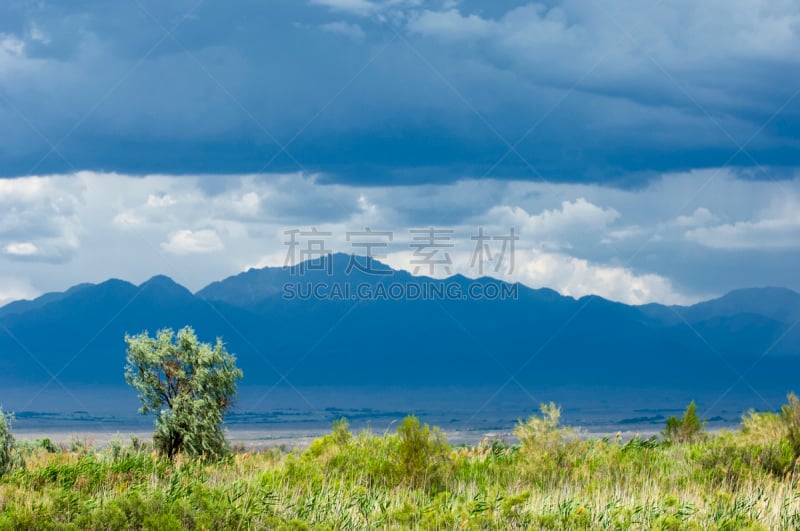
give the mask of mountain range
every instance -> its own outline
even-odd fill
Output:
[[[350,255],[331,255],[328,272],[309,266],[255,268],[212,284],[195,293],[162,275],[138,285],[114,279],[97,284],[80,284],[62,293],[50,293],[30,301],[17,301],[0,308],[0,386],[40,385],[54,377],[71,385],[124,385],[125,334],[191,325],[205,342],[221,336],[245,373],[242,385],[269,386],[286,379],[294,385],[497,385],[512,378],[527,384],[624,386],[651,389],[659,386],[684,387],[734,384],[740,379],[774,389],[791,389],[800,378],[800,295],[784,288],[743,289],[693,306],[627,305],[592,296],[575,299],[548,289],[535,289],[490,278],[473,280],[459,275],[442,280],[414,276],[374,261],[371,272],[347,271]],[[453,297],[436,300],[361,297],[349,294],[334,300],[316,297],[286,299],[288,285],[293,293],[318,284],[364,284],[372,290],[394,284],[396,288],[457,286],[465,292],[475,285],[504,289],[514,297],[481,299]]]

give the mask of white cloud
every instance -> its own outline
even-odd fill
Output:
[[[648,63],[635,64],[634,57],[640,53],[638,42],[647,43],[647,52],[661,64],[670,65],[681,60],[704,61],[712,57],[731,59],[735,57],[770,57],[774,59],[789,59],[792,50],[800,46],[800,34],[796,30],[800,17],[800,6],[791,2],[773,2],[762,0],[709,1],[701,5],[685,0],[652,6],[643,5],[633,9],[625,1],[609,2],[599,5],[568,1],[553,5],[532,2],[506,11],[494,19],[476,12],[470,13],[462,8],[428,9],[416,13],[409,23],[409,29],[417,33],[448,39],[473,39],[477,37],[491,37],[501,50],[518,59],[542,44],[549,43],[557,54],[569,48],[579,52],[578,63],[603,51],[637,70]],[[620,39],[619,31],[625,31],[630,39]]]
[[[692,215],[686,216],[679,216],[667,224],[668,226],[681,227],[694,227],[706,225],[715,219],[712,213],[706,208],[696,208]]]
[[[520,207],[501,206],[492,208],[485,217],[486,221],[490,221],[511,227],[515,227],[531,241],[551,247],[571,247],[576,240],[581,240],[593,235],[602,234],[614,221],[620,217],[620,213],[613,208],[605,208],[592,204],[582,196],[572,201],[563,201],[559,209],[548,209],[538,214],[532,215]]]
[[[261,205],[261,198],[257,192],[246,192],[241,197],[232,199],[231,202],[233,208],[243,216],[254,216],[259,213]]]
[[[686,233],[687,239],[715,249],[738,250],[752,250],[756,249],[769,250],[798,248],[800,240],[800,225],[782,220],[762,220],[755,222],[740,222],[708,228],[695,229]]]
[[[785,206],[777,211],[765,212],[761,219],[724,224],[708,227],[695,228],[686,232],[686,239],[711,248],[725,250],[777,250],[800,249],[800,205],[796,201],[790,200]]]
[[[170,253],[178,255],[197,254],[210,253],[222,250],[224,246],[222,241],[218,235],[214,230],[207,229],[198,231],[186,230],[180,230],[171,234],[169,240],[161,244],[162,248]]]
[[[412,271],[409,229],[432,226],[454,229],[451,270],[474,278],[479,273],[470,265],[478,226],[493,235],[507,235],[511,226],[517,229],[517,272],[509,277],[487,265],[483,272],[536,287],[546,286],[574,296],[593,293],[624,302],[682,302],[744,286],[774,284],[800,288],[786,260],[760,261],[762,249],[793,250],[800,239],[799,209],[789,198],[800,194],[800,178],[779,183],[748,180],[724,173],[711,180],[704,171],[669,176],[641,189],[629,190],[592,185],[468,180],[442,185],[366,186],[325,185],[314,176],[294,174],[227,176],[222,190],[217,177],[156,175],[139,177],[83,172],[76,175],[0,180],[0,265],[4,274],[27,278],[46,291],[61,290],[80,282],[98,282],[114,276],[138,283],[158,273],[166,274],[193,290],[252,266],[283,265],[286,253],[284,230],[316,228],[334,233],[325,246],[339,252],[361,252],[344,239],[347,231],[393,230],[395,239],[385,251],[392,266]],[[716,267],[728,267],[726,248],[741,248],[759,264],[758,268],[737,266],[729,277],[702,274]],[[69,263],[68,267],[54,268],[52,262]],[[685,206],[692,196],[700,206]]]
[[[149,207],[158,208],[169,207],[174,205],[178,202],[168,194],[158,195],[150,194],[147,199],[146,205]]]
[[[450,9],[445,11],[433,11],[427,10],[416,16],[409,22],[409,29],[417,33],[435,35],[452,39],[460,39],[482,37],[490,35],[497,24],[473,14],[464,16],[456,9]]]
[[[453,274],[460,273],[470,278],[489,275],[511,282],[517,281],[534,288],[546,287],[557,291],[562,294],[579,298],[586,295],[596,295],[612,300],[636,305],[654,302],[669,304],[689,304],[699,301],[703,297],[685,295],[675,288],[669,279],[657,274],[637,273],[630,268],[596,263],[564,253],[535,249],[518,248],[514,254],[514,270],[509,272],[509,260],[507,255],[499,272],[495,272],[493,264],[486,263],[482,275],[472,264],[473,254],[446,249],[441,252],[448,252],[452,263],[450,267]],[[412,250],[390,253],[383,261],[396,269],[405,270],[413,274],[443,278],[448,276],[442,266],[437,266],[432,276],[425,265],[415,273],[414,257]],[[456,242],[456,250],[475,245],[467,241]],[[264,265],[277,265],[273,262]]]
[[[662,276],[654,274],[637,274],[629,268],[599,264],[560,253],[550,253],[534,250],[529,252],[522,251],[517,258],[518,276],[520,281],[531,286],[551,288],[565,295],[580,297],[593,294],[612,300],[633,304],[643,304],[651,302],[659,302],[667,304],[686,304],[697,302],[699,298],[684,295],[677,291],[670,281]]]
[[[566,230],[578,230],[601,231],[621,216],[614,208],[603,208],[593,204],[581,197],[573,201],[564,201],[559,210],[547,210],[538,215],[531,217],[530,224],[535,233],[549,234],[560,233]]]
[[[33,288],[27,279],[19,277],[0,276],[0,307],[17,300],[32,299],[41,294],[39,291]]]
[[[5,252],[8,254],[22,256],[29,256],[37,254],[39,250],[35,244],[31,242],[11,242],[5,246]]]
[[[20,201],[25,200],[29,201],[40,197],[45,190],[48,179],[40,177],[24,177],[26,178],[8,179],[0,179],[0,201],[8,202],[14,200]]]
[[[354,41],[359,43],[363,41],[365,37],[365,31],[357,24],[340,21],[336,21],[320,25],[320,28],[327,32],[334,34],[343,36],[353,40]]]
[[[39,42],[46,45],[52,42],[50,38],[37,24],[33,23],[29,31],[29,37],[32,41]]]
[[[25,261],[64,262],[79,248],[82,229],[79,214],[84,188],[81,182],[73,178],[65,176],[29,177],[14,179],[0,179],[0,246],[7,258]]]
[[[616,230],[612,230],[607,233],[605,237],[601,239],[601,243],[612,243],[617,241],[626,240],[646,234],[647,230],[641,227],[636,226],[632,226]]]
[[[19,56],[23,54],[25,46],[25,42],[11,35],[0,33],[0,53],[6,53],[15,56]]]
[[[144,219],[131,212],[123,212],[118,214],[113,218],[112,223],[116,226],[122,228],[131,228],[142,224],[146,221]]]

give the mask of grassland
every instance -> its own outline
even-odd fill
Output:
[[[221,462],[210,463],[178,457],[172,462],[157,456],[148,445],[135,440],[96,449],[77,443],[62,450],[45,441],[20,443],[15,450],[24,463],[0,479],[0,529],[526,529],[795,529],[800,527],[800,484],[791,429],[783,415],[747,414],[740,430],[697,436],[691,442],[672,443],[654,439],[588,439],[558,424],[557,412],[546,410],[517,427],[518,445],[489,440],[471,447],[450,447],[442,434],[408,418],[394,434],[353,433],[341,422],[307,449],[236,452]]]

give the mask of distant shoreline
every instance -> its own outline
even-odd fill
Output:
[[[228,429],[228,439],[231,444],[241,447],[248,451],[263,450],[273,448],[306,448],[314,440],[330,432],[330,428],[324,429],[241,429]],[[20,441],[33,441],[48,438],[53,444],[69,446],[73,441],[87,442],[93,446],[105,447],[114,439],[126,444],[133,435],[143,441],[150,441],[153,431],[139,429],[128,431],[113,430],[23,429],[14,431],[15,438]],[[444,430],[450,445],[474,445],[485,439],[491,440],[500,439],[509,442],[517,441],[512,432],[513,426],[506,430]],[[659,435],[662,429],[651,429],[645,430],[625,429],[616,431],[602,430],[593,431],[577,426],[573,426],[583,437],[600,439],[604,437],[614,438],[619,433],[622,440],[626,441],[638,436],[644,439]],[[732,429],[737,426],[715,427],[707,430],[708,433],[717,433],[726,429]],[[378,435],[384,431],[372,430]],[[355,433],[362,431],[355,428]]]

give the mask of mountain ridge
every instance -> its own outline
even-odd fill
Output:
[[[285,376],[298,385],[447,384],[501,383],[511,376],[532,386],[538,383],[662,386],[722,384],[749,370],[748,379],[764,381],[764,385],[788,385],[800,369],[800,331],[791,327],[793,312],[800,312],[800,294],[777,288],[742,290],[688,307],[653,305],[632,306],[595,296],[574,299],[546,288],[536,289],[487,277],[482,279],[417,277],[401,270],[391,277],[360,272],[342,273],[349,255],[334,256],[333,273],[308,271],[302,276],[292,276],[290,267],[250,270],[213,283],[194,293],[162,274],[137,285],[117,279],[76,286],[60,294],[48,294],[31,301],[0,308],[0,385],[43,382],[53,378],[77,384],[106,383],[123,386],[124,335],[192,325],[204,342],[222,336],[246,373],[244,384],[271,385]],[[425,300],[363,298],[355,300],[285,299],[280,288],[283,282],[350,281],[376,286],[390,280],[399,284],[503,284],[516,288],[515,297],[503,300],[490,298]]]
[[[101,286],[109,282],[121,282],[140,289],[151,288],[163,289],[167,287],[205,299],[229,302],[228,298],[219,297],[219,291],[229,287],[234,282],[255,280],[255,286],[262,290],[255,296],[261,296],[261,300],[281,293],[280,285],[273,285],[264,281],[264,277],[273,277],[277,281],[286,281],[287,277],[299,279],[304,278],[310,281],[318,280],[325,276],[321,271],[307,271],[303,276],[292,276],[291,271],[301,266],[266,266],[262,268],[252,268],[210,283],[198,290],[193,292],[170,277],[162,274],[155,275],[138,285],[116,278],[112,278],[96,284],[90,283],[81,283],[70,287],[63,291],[48,292],[32,299],[23,299],[12,301],[0,307],[0,317],[13,313],[19,313],[39,307],[50,302],[56,302],[66,296],[90,287]],[[760,295],[780,295],[785,299],[790,298],[793,306],[790,310],[798,312],[795,320],[800,319],[800,293],[785,287],[771,286],[738,288],[719,296],[690,305],[670,305],[654,302],[637,305],[632,305],[606,298],[596,294],[589,294],[577,298],[569,295],[564,295],[548,287],[535,288],[518,282],[509,282],[489,276],[471,278],[459,273],[439,279],[421,275],[413,275],[403,270],[396,270],[376,259],[371,260],[380,270],[392,272],[392,276],[402,277],[422,282],[493,282],[519,286],[537,293],[550,293],[555,298],[565,298],[580,302],[589,298],[600,299],[630,307],[638,308],[652,314],[652,308],[657,308],[666,315],[665,310],[680,313],[701,307],[706,308],[713,304],[719,306],[724,305],[734,299],[752,299]],[[333,253],[334,273],[330,278],[334,280],[382,280],[384,276],[364,274],[357,270],[343,278],[338,273],[336,263],[345,259],[349,260],[352,255],[341,253]],[[764,314],[758,311],[750,313]],[[757,303],[764,304],[763,300]]]

